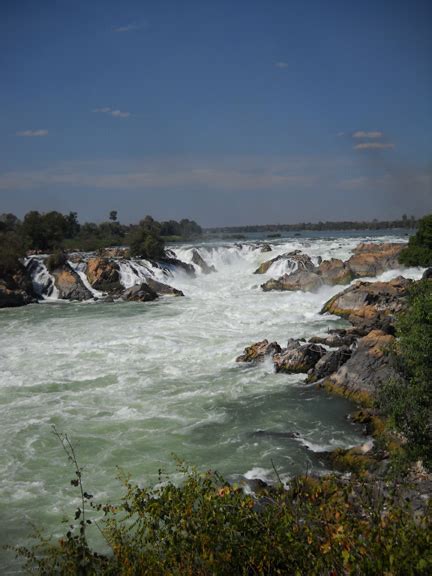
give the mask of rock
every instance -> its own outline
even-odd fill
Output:
[[[55,284],[59,292],[58,298],[60,299],[81,301],[93,298],[93,294],[88,290],[75,270],[65,261],[53,269],[50,267],[50,272],[54,278]]]
[[[354,274],[348,265],[339,259],[332,258],[332,259],[321,262],[318,269],[318,273],[325,284],[330,285],[348,284],[354,279]]]
[[[255,270],[254,274],[263,274],[267,272],[272,265],[276,262],[282,261],[286,261],[290,271],[302,270],[313,271],[315,268],[313,263],[311,259],[308,255],[304,254],[299,250],[296,250],[291,252],[280,255],[274,258],[263,263]]]
[[[360,243],[354,250],[354,254],[346,263],[355,277],[368,276],[374,276],[387,270],[400,268],[398,259],[399,255],[406,245],[399,243]]]
[[[127,301],[142,302],[152,301],[158,298],[158,296],[156,292],[146,284],[142,283],[143,284],[133,286],[122,293],[122,299]]]
[[[321,346],[314,344],[307,343],[307,344],[290,345],[279,353],[274,354],[273,360],[276,372],[293,373],[306,373],[326,354],[326,350]]]
[[[93,258],[90,258],[87,263],[86,275],[92,287],[98,290],[112,294],[115,293],[120,293],[123,289],[120,280],[120,273],[118,264],[106,258],[97,257]]]
[[[427,280],[432,279],[432,268],[429,268],[425,270],[422,276],[422,280],[429,279]]]
[[[272,250],[271,245],[267,243],[264,243],[260,245],[260,252],[263,253],[271,252]]]
[[[265,357],[269,356],[273,356],[274,354],[282,351],[282,349],[277,342],[269,343],[267,339],[256,343],[248,347],[246,347],[243,354],[237,357],[236,362],[260,362],[264,361]]]
[[[310,343],[318,344],[322,344],[329,347],[333,348],[337,348],[343,346],[350,346],[356,341],[359,336],[363,336],[365,334],[360,334],[357,332],[350,332],[346,330],[342,330],[328,335],[323,337],[318,336],[314,336],[309,339]]]
[[[325,380],[324,386],[347,397],[357,398],[373,396],[378,387],[392,379],[400,377],[393,365],[392,358],[388,353],[396,338],[379,330],[372,330],[368,335],[358,340],[358,344],[351,356],[340,368]]]
[[[165,270],[179,269],[183,271],[188,275],[195,278],[196,273],[193,265],[182,261],[176,258],[168,257],[157,261],[158,262],[152,262],[155,266]]]
[[[295,291],[299,290],[304,291],[316,291],[323,285],[323,281],[319,275],[313,272],[302,270],[298,270],[291,274],[286,274],[277,279],[271,279],[261,285],[262,291],[269,291],[273,290],[284,291]]]
[[[209,266],[202,257],[196,249],[193,249],[192,254],[192,262],[200,268],[204,274],[208,274],[214,272],[216,272],[216,268],[213,265]]]
[[[155,292],[159,295],[185,296],[183,292],[167,284],[158,281],[150,277],[149,276],[146,280],[148,286]]]
[[[348,346],[343,346],[335,351],[330,351],[320,358],[313,368],[309,371],[307,381],[310,382],[315,382],[329,376],[340,368],[351,357],[352,351]]]
[[[324,305],[321,313],[328,312],[346,319],[356,326],[372,328],[385,328],[391,330],[395,319],[395,315],[405,307],[407,291],[412,281],[400,276],[388,282],[357,282],[332,298]]]
[[[102,258],[128,258],[129,256],[129,249],[125,247],[108,247],[98,251],[98,256]]]
[[[269,431],[263,430],[258,430],[251,434],[255,437],[284,438],[291,439],[300,437],[299,433],[290,431],[288,432]]]
[[[14,267],[6,269],[0,269],[0,308],[13,307],[18,307],[33,303],[37,303],[37,297],[33,289],[31,279],[26,269],[21,263],[17,261]]]

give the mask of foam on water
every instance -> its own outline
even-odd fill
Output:
[[[273,478],[271,460],[283,476],[324,468],[313,452],[331,447],[347,447],[364,442],[360,428],[345,419],[350,403],[303,384],[303,376],[275,374],[269,361],[255,367],[236,364],[235,359],[248,344],[267,338],[284,346],[288,338],[324,334],[328,328],[345,325],[339,318],[319,315],[320,307],[341,287],[324,287],[317,293],[263,292],[259,287],[264,278],[252,273],[262,261],[299,248],[314,258],[347,258],[360,239],[354,238],[277,241],[270,253],[261,253],[256,244],[183,246],[173,248],[178,258],[191,262],[193,248],[218,272],[192,278],[183,273],[155,267],[144,261],[132,262],[120,261],[122,284],[127,288],[152,276],[174,285],[187,295],[183,298],[166,297],[150,303],[100,303],[90,306],[77,303],[30,306],[0,311],[0,428],[3,448],[0,469],[0,541],[20,543],[27,538],[29,518],[57,531],[61,514],[72,512],[75,494],[70,485],[71,469],[50,429],[52,425],[69,434],[75,443],[80,461],[85,467],[85,486],[94,494],[103,493],[114,499],[121,492],[116,477],[116,465],[130,472],[134,480],[155,482],[158,468],[173,469],[172,452],[201,468],[215,468],[230,477],[244,476]],[[43,298],[50,276],[41,262],[38,270]],[[277,433],[296,432],[299,437],[291,438],[279,434],[256,436],[258,429]],[[418,279],[422,271],[412,268],[402,273]],[[386,279],[399,275],[399,270],[383,274]],[[75,267],[80,276],[84,269]]]

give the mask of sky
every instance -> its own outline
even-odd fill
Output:
[[[132,0],[0,0],[0,212],[12,212],[21,217],[30,210],[78,211],[80,221],[102,221],[115,209],[122,223],[137,222],[148,213],[160,220],[192,218],[205,227],[328,220],[393,219],[405,214],[419,216],[432,211],[432,2],[426,0],[321,0],[201,1]]]

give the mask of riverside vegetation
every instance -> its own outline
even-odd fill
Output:
[[[408,285],[406,304],[397,314],[395,325],[396,340],[384,352],[393,359],[398,377],[390,378],[379,387],[375,394],[353,397],[364,406],[355,418],[371,422],[377,448],[369,454],[336,452],[330,456],[335,465],[351,472],[348,477],[334,474],[322,477],[300,476],[283,485],[275,469],[275,486],[257,482],[251,494],[241,485],[229,484],[214,470],[203,473],[179,464],[184,479],[179,483],[160,473],[160,482],[153,488],[142,488],[123,475],[124,496],[117,504],[95,503],[86,486],[72,445],[67,437],[57,433],[74,467],[72,489],[79,489],[80,503],[64,536],[56,543],[41,537],[33,549],[18,548],[17,553],[24,557],[29,573],[40,574],[209,575],[254,574],[332,575],[347,574],[425,575],[432,573],[432,520],[430,499],[415,508],[417,474],[426,475],[432,466],[432,361],[430,353],[432,342],[432,281],[426,279]],[[428,216],[420,225],[416,241],[411,242],[406,250],[423,248],[428,240],[431,220]],[[91,530],[102,531],[106,544],[105,549],[94,547]],[[382,454],[391,464],[380,469]],[[375,330],[361,340],[370,339]],[[412,264],[420,264],[413,255]]]

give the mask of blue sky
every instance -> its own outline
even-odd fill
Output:
[[[117,209],[122,222],[135,222],[148,213],[159,219],[191,217],[206,226],[307,221],[398,217],[403,213],[420,215],[432,210],[432,3],[427,1],[242,1],[137,1],[3,0],[0,9],[0,212],[11,211],[21,216],[30,209],[77,211],[81,220],[104,220],[111,209]]]

